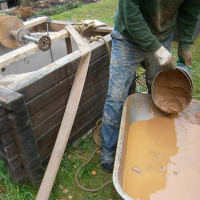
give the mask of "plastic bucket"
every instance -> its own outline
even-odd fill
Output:
[[[182,111],[185,109],[192,99],[193,87],[193,82],[192,77],[193,77],[191,69],[187,67],[181,63],[178,63],[177,68],[176,70],[172,71],[163,72],[159,72],[155,77],[152,84],[152,99],[156,106],[161,110],[166,113],[177,113]]]

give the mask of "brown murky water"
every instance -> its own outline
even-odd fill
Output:
[[[156,117],[147,121],[139,121],[132,124],[129,128],[124,176],[123,188],[124,192],[130,196],[135,200],[199,200],[200,198],[198,191],[200,187],[200,126],[198,125],[192,124],[182,119],[175,119],[167,117]]]
[[[167,113],[177,113],[181,111],[188,105],[192,98],[192,91],[189,80],[188,79],[184,74],[184,73],[177,69],[173,71],[161,72],[155,79],[153,88],[155,88],[154,93],[155,93],[154,102],[161,110]]]

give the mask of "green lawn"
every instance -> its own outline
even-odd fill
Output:
[[[88,193],[81,190],[75,185],[74,176],[77,169],[82,163],[86,161],[92,152],[95,148],[92,137],[91,135],[90,135],[83,140],[82,138],[80,144],[77,148],[73,147],[68,147],[65,154],[60,167],[51,195],[50,199],[53,200],[59,199],[67,200],[71,198],[75,200],[116,200],[120,199],[114,188],[113,184],[112,184],[100,191],[95,193]],[[66,20],[64,21],[72,20],[79,22],[86,19],[96,19],[103,22],[107,23],[109,25],[113,26],[113,17],[117,4],[117,0],[102,0],[101,2],[89,4],[73,10],[57,15],[53,16],[52,19],[61,20]],[[23,185],[20,185],[13,183],[3,162],[0,160],[0,199],[5,200],[34,200],[37,193],[38,188],[27,183]],[[96,154],[94,158],[90,164],[80,172],[80,179],[82,184],[87,187],[94,188],[99,186],[106,181],[111,179],[112,175],[104,172],[101,168],[99,162],[99,154]],[[194,98],[200,100],[200,56],[200,35],[195,41],[191,49],[193,56],[194,89]],[[172,52],[177,59],[177,43],[173,42],[172,48]],[[95,169],[97,175],[92,175],[92,173]]]

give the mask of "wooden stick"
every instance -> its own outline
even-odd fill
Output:
[[[19,48],[3,55],[1,56],[0,57],[0,69],[1,69],[15,62],[36,52],[39,51],[38,46],[38,45],[34,43],[31,43],[27,45]],[[50,35],[51,41],[51,43],[55,43],[55,42],[65,38],[69,37],[69,34],[67,30],[65,29],[62,30]]]
[[[69,25],[66,28],[73,37],[82,53],[82,58],[79,65],[73,84],[68,101],[64,115],[54,147],[50,160],[48,164],[47,168],[37,195],[36,200],[48,200],[50,194],[54,183],[59,166],[63,156],[64,152],[72,127],[76,114],[80,100],[87,73],[89,65],[89,63],[91,55],[91,50],[89,46],[83,39],[75,29],[73,26]]]
[[[24,28],[26,28],[27,29],[40,24],[46,22],[48,19],[48,17],[40,17],[27,21],[24,22]]]

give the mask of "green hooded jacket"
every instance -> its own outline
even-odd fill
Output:
[[[194,39],[195,32],[197,23],[199,18],[200,8],[200,0],[119,0],[118,7],[114,18],[115,26],[119,32],[123,35],[127,37],[131,40],[144,47],[149,51],[153,53],[161,47],[160,41],[170,36],[174,31],[177,24],[178,24],[179,40],[179,49],[188,50]]]

